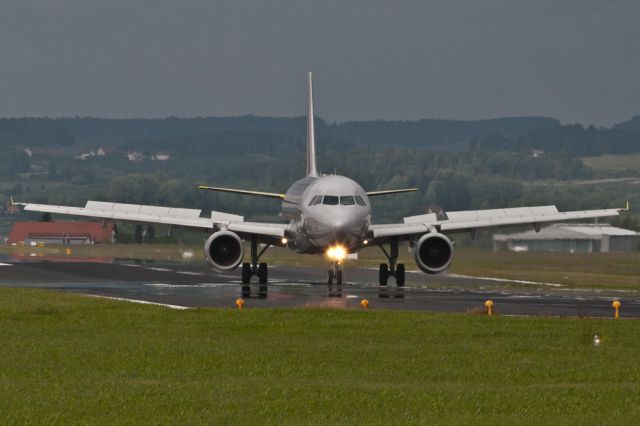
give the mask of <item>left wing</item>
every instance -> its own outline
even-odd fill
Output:
[[[439,219],[436,214],[429,214],[405,217],[403,223],[394,224],[374,225],[369,226],[374,238],[381,239],[389,237],[409,237],[413,235],[418,235],[433,231],[444,232],[450,232],[473,231],[482,228],[498,227],[514,225],[529,224],[539,229],[540,223],[570,220],[618,216],[620,212],[628,210],[628,203],[626,208],[618,209],[609,209],[561,212],[554,206],[545,206],[512,208],[450,212],[446,213],[446,217]]]
[[[56,214],[79,216],[144,223],[154,223],[180,226],[198,229],[214,229],[223,227],[238,234],[267,236],[279,238],[284,237],[286,225],[277,223],[245,222],[243,216],[214,211],[211,212],[210,218],[200,216],[202,210],[194,209],[176,208],[131,204],[115,203],[95,201],[88,201],[84,208],[41,204],[19,203],[14,203],[23,207],[25,211],[44,212]]]

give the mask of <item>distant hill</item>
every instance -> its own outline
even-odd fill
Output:
[[[635,116],[629,120],[620,123],[613,126],[613,129],[617,130],[621,130],[640,131],[640,115],[636,115],[638,116]]]
[[[343,138],[362,145],[382,146],[391,147],[395,146],[412,147],[436,147],[440,150],[457,149],[475,139],[480,139],[495,135],[510,139],[522,136],[534,129],[543,128],[555,128],[560,126],[560,122],[556,119],[544,117],[511,117],[483,120],[443,120],[427,119],[415,121],[385,121],[381,120],[348,122],[333,125],[332,129]]]

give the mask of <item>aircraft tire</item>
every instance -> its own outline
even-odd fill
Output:
[[[328,272],[328,284],[330,287],[333,283],[334,279],[334,274],[332,269],[329,269]]]
[[[242,283],[245,284],[249,284],[251,279],[252,273],[251,267],[250,263],[243,263],[242,266]]]
[[[396,273],[395,277],[396,279],[396,283],[398,287],[403,287],[405,283],[405,265],[403,264],[398,264],[396,268]]]
[[[340,269],[336,271],[336,284],[338,285],[342,285],[343,271]]]
[[[379,285],[382,286],[386,286],[388,281],[389,275],[388,265],[386,264],[380,264],[379,269]]]
[[[266,285],[268,280],[268,273],[267,264],[263,262],[259,264],[258,271],[259,284],[264,285]]]

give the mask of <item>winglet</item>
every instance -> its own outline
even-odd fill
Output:
[[[627,199],[626,206],[626,207],[619,210],[624,211],[629,211],[630,209],[630,205],[628,200]]]

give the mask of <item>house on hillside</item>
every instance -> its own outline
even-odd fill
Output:
[[[145,157],[141,152],[136,152],[129,152],[127,155],[128,160],[131,161],[142,161],[146,158]]]
[[[494,250],[524,251],[581,252],[625,252],[637,250],[640,246],[640,233],[622,228],[614,227],[608,224],[554,224],[544,228],[537,232],[533,230],[511,234],[494,234],[493,239]]]
[[[157,152],[156,154],[152,155],[151,159],[155,161],[166,161],[170,159],[170,154],[166,152]]]
[[[100,146],[96,152],[97,157],[98,156],[106,156],[113,155],[115,151],[115,148],[107,146]]]

